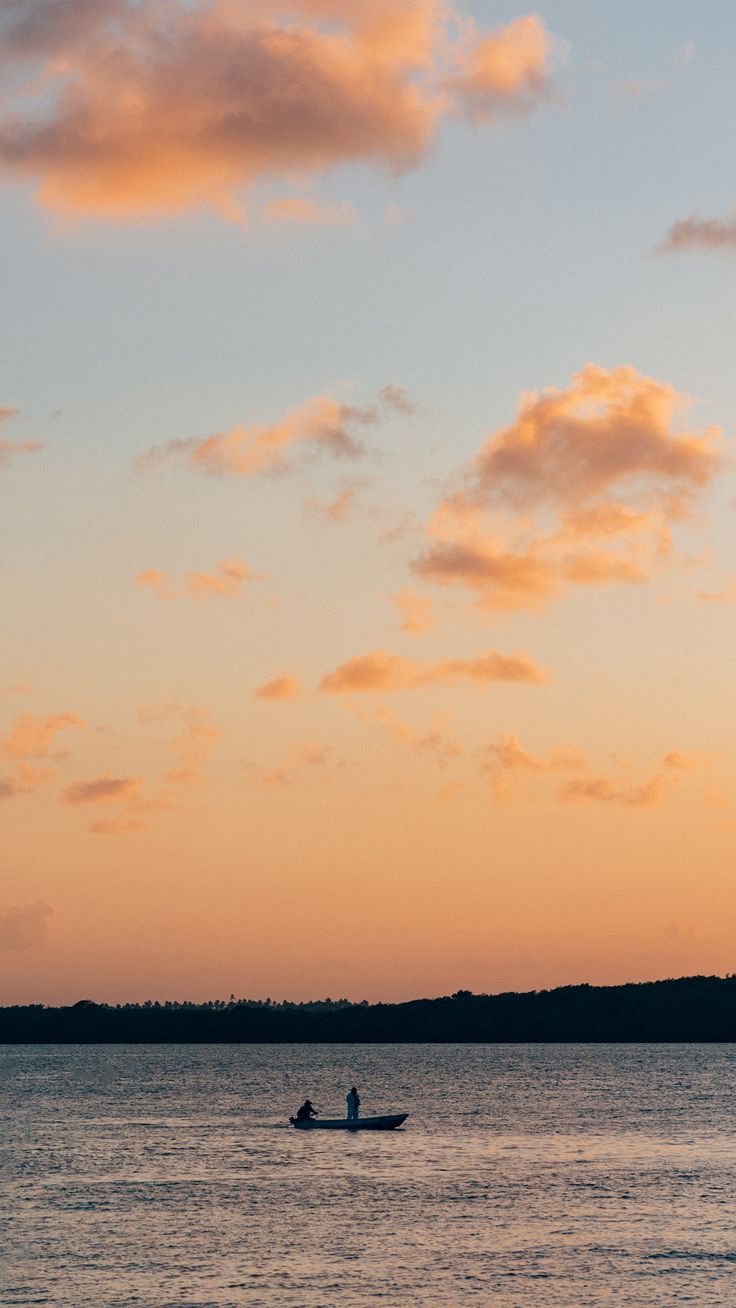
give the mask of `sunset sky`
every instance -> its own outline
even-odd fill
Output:
[[[716,0],[540,3],[532,9],[485,0],[4,0],[0,12],[0,268],[4,311],[0,357],[0,468],[3,638],[0,654],[0,1002],[239,997],[385,999],[736,971],[735,426],[736,187],[734,177],[736,6]]]

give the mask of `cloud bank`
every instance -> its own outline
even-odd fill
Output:
[[[40,203],[58,213],[123,219],[209,207],[230,219],[242,219],[242,195],[261,179],[309,179],[349,163],[370,162],[396,172],[417,165],[432,146],[442,117],[457,111],[478,122],[509,112],[527,112],[549,93],[552,42],[540,19],[529,15],[489,33],[459,19],[448,0],[357,0],[203,0],[194,6],[182,0],[45,0],[9,0],[0,14],[4,111],[0,117],[0,168],[7,176],[38,183]],[[288,210],[289,199],[272,201],[274,220],[313,220],[313,212]]]

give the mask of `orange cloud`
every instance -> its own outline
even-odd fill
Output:
[[[40,948],[45,945],[47,937],[47,920],[53,913],[53,909],[41,900],[34,903],[0,908],[0,951],[8,952],[20,950]]]
[[[487,120],[501,113],[528,113],[541,98],[550,94],[549,70],[551,54],[551,38],[537,16],[527,16],[513,20],[492,33],[479,37],[476,32],[457,49],[455,56],[456,71],[446,79],[445,85],[453,94],[461,110],[473,121]]]
[[[22,793],[22,787],[19,786],[18,782],[11,778],[0,778],[0,799],[8,799],[15,798],[18,794]]]
[[[629,808],[642,808],[656,806],[662,802],[668,791],[668,781],[664,776],[658,775],[639,786],[619,786],[609,777],[585,777],[572,779],[565,784],[561,792],[561,798],[568,803],[596,802],[613,803]]]
[[[0,437],[0,467],[6,467],[17,454],[38,452],[42,447],[41,442],[14,442]],[[20,411],[10,406],[0,406],[0,423],[8,421],[18,416]]]
[[[476,658],[447,660],[436,663],[415,663],[397,655],[391,655],[382,649],[353,658],[322,678],[319,689],[324,693],[334,694],[414,689],[432,685],[449,685],[465,679],[481,686],[493,682],[519,682],[545,685],[550,679],[549,673],[521,651],[511,655],[502,655],[494,651]]]
[[[67,787],[61,796],[66,803],[73,805],[117,803],[134,798],[142,784],[139,778],[118,778],[105,773],[105,775],[87,782],[78,782]]]
[[[432,754],[440,766],[444,766],[449,760],[460,756],[462,752],[460,745],[453,739],[445,734],[446,713],[440,713],[433,716],[428,730],[423,731],[394,714],[386,705],[375,705],[368,709],[350,703],[349,708],[359,720],[368,723],[375,723],[382,727],[392,740],[418,754]]]
[[[492,760],[492,766],[508,771],[547,772],[579,768],[583,763],[582,755],[568,747],[561,747],[545,757],[536,756],[525,750],[518,739],[512,734],[502,733],[498,741],[485,747],[484,751]]]
[[[701,764],[701,758],[694,754],[686,754],[681,751],[675,750],[668,753],[663,760],[665,765],[678,771],[691,771],[697,769]]]
[[[201,598],[231,596],[239,591],[244,582],[260,579],[260,575],[254,573],[242,559],[234,558],[219,562],[217,573],[192,572],[188,574],[185,587],[186,593],[196,598]],[[154,570],[144,570],[137,575],[134,584],[141,588],[151,588],[159,600],[165,601],[176,598],[177,591],[171,588],[169,572]]]
[[[406,587],[392,597],[395,604],[402,618],[400,629],[408,634],[417,635],[422,634],[431,628],[435,622],[433,611],[433,601],[431,597],[421,595],[411,587]]]
[[[17,769],[17,774],[19,783],[25,792],[33,791],[46,782],[55,778],[57,774],[56,770],[52,768],[33,766],[24,761],[19,761]]]
[[[173,593],[168,587],[169,574],[163,571],[147,569],[142,571],[136,576],[134,584],[138,587],[143,588],[149,587],[153,590],[159,600],[167,600],[173,598]]]
[[[705,761],[698,756],[677,750],[670,751],[661,762],[668,773],[661,771],[642,783],[632,782],[628,765],[620,766],[618,778],[595,774],[590,770],[585,755],[574,747],[563,745],[544,755],[536,755],[527,750],[514,734],[502,733],[497,740],[484,747],[481,753],[481,768],[488,773],[493,797],[499,804],[515,799],[524,780],[546,782],[556,773],[573,772],[578,774],[565,782],[556,792],[556,798],[567,803],[606,803],[627,808],[646,808],[661,804],[682,778],[676,775],[694,772]]]
[[[647,378],[628,366],[607,371],[589,363],[565,391],[554,389],[522,397],[516,422],[493,433],[462,476],[460,488],[443,499],[429,529],[434,540],[412,566],[417,575],[443,585],[460,584],[476,591],[484,608],[513,610],[539,607],[571,586],[645,581],[671,552],[671,525],[685,517],[696,494],[705,488],[720,468],[716,428],[700,432],[682,430],[679,422],[688,402],[670,386]]]
[[[374,409],[361,409],[340,403],[329,396],[325,395],[307,401],[286,413],[282,420],[270,426],[237,426],[227,433],[218,433],[205,439],[176,439],[161,447],[155,447],[137,461],[139,468],[144,469],[182,460],[193,469],[214,475],[231,475],[249,477],[262,473],[286,471],[291,465],[296,451],[327,452],[336,457],[356,459],[366,451],[350,427],[375,423],[379,419]]]
[[[13,759],[48,757],[58,734],[74,727],[85,731],[85,724],[81,719],[70,713],[52,715],[42,718],[30,713],[19,716],[15,721],[9,735],[0,742],[0,755]]]
[[[566,745],[544,756],[536,756],[524,748],[516,736],[503,732],[497,742],[485,746],[482,752],[483,760],[481,767],[488,773],[492,795],[499,805],[517,798],[516,787],[510,783],[510,774],[531,776],[581,768],[585,762],[581,754]]]
[[[380,398],[386,406],[405,416],[409,416],[418,412],[418,406],[413,402],[404,388],[389,383],[380,390]]]
[[[348,203],[338,206],[320,203],[305,198],[293,197],[280,197],[270,201],[264,206],[263,215],[269,222],[283,224],[338,226],[349,225],[355,222],[356,214],[352,205]]]
[[[736,578],[733,578],[727,585],[716,591],[708,591],[702,590],[697,593],[697,598],[707,602],[726,605],[736,603]]]
[[[256,697],[270,701],[293,699],[299,695],[301,691],[300,683],[292,676],[281,676],[266,683],[254,691]]]
[[[40,442],[14,442],[0,438],[0,467],[7,467],[17,454],[36,452],[43,448]]]
[[[368,484],[366,479],[358,479],[348,483],[333,500],[325,503],[315,499],[309,500],[305,505],[306,512],[311,516],[315,515],[324,518],[333,523],[341,523],[353,515],[357,508],[357,498],[360,492]]]
[[[696,216],[691,216],[674,224],[670,228],[665,239],[657,249],[657,253],[670,253],[690,249],[694,249],[709,252],[724,250],[736,250],[736,217],[724,219],[703,219]]]
[[[223,560],[218,566],[218,574],[210,574],[194,572],[188,575],[187,589],[190,594],[198,597],[205,596],[228,596],[237,592],[244,582],[257,579],[257,577],[241,559]]]
[[[240,195],[261,178],[310,178],[349,163],[374,161],[394,171],[415,166],[431,147],[442,116],[457,106],[475,120],[488,118],[504,107],[525,111],[545,92],[549,40],[538,18],[521,18],[490,34],[477,33],[467,22],[459,45],[452,39],[458,16],[445,0],[380,0],[347,4],[342,0],[270,0],[244,4],[236,0],[203,0],[195,6],[180,0],[65,0],[61,3],[22,6],[5,21],[5,64],[25,64],[25,75],[13,78],[0,126],[0,167],[12,177],[40,182],[39,202],[60,213],[129,219],[208,206],[230,220],[242,220]]]
[[[493,434],[474,461],[469,477],[468,496],[481,502],[509,502],[522,509],[542,503],[581,504],[622,484],[647,501],[659,503],[663,495],[681,494],[707,484],[720,463],[714,449],[715,429],[702,433],[675,431],[676,419],[688,402],[669,385],[646,377],[629,366],[607,370],[589,363],[574,377],[568,390],[552,389],[522,397],[516,422]]]

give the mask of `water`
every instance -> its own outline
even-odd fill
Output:
[[[486,1305],[582,1308],[587,1305],[733,1305],[736,1300],[736,1140],[736,1050],[730,1046],[190,1046],[0,1047],[0,1304],[99,1308],[288,1305],[300,1308]],[[307,1093],[325,1115],[343,1115],[345,1092],[355,1080],[362,1094],[362,1113],[411,1109],[408,1125],[397,1134],[296,1132],[283,1121]]]

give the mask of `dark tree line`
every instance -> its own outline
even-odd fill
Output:
[[[729,1042],[736,1039],[736,974],[724,978],[703,976],[606,987],[580,985],[540,991],[478,995],[462,990],[451,996],[393,1004],[324,1000],[299,1004],[244,1000],[128,1004],[112,1006],[83,999],[69,1007],[19,1006],[0,1008],[0,1043],[198,1043],[505,1042]]]

